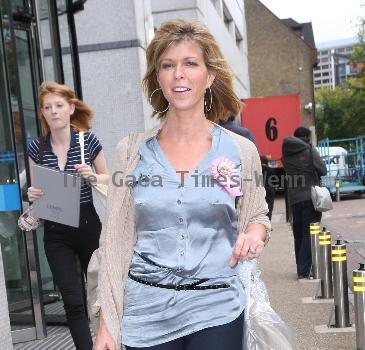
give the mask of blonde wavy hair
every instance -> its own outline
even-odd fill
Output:
[[[241,102],[233,90],[233,75],[226,60],[225,59],[215,38],[203,24],[199,22],[190,22],[179,19],[165,22],[161,25],[160,29],[156,31],[153,39],[148,47],[146,52],[147,66],[147,70],[142,82],[143,89],[148,99],[154,91],[159,88],[159,84],[157,80],[157,76],[162,55],[169,47],[182,41],[192,41],[196,43],[201,47],[205,64],[209,72],[214,74],[215,78],[211,86],[212,100],[212,105],[210,111],[205,108],[206,117],[210,120],[215,121],[226,121],[230,114],[236,115],[240,112],[241,106]],[[163,112],[166,108],[168,103],[162,93],[154,93],[151,99],[151,104],[154,110],[152,117],[156,115],[160,118],[166,117],[167,111]],[[206,103],[209,109],[210,101],[209,91],[205,95]]]
[[[41,84],[39,91],[40,118],[43,135],[47,135],[50,131],[48,124],[42,112],[43,105],[45,96],[48,94],[54,94],[59,96],[65,99],[69,104],[75,104],[75,109],[74,113],[70,117],[70,123],[72,128],[76,131],[88,131],[91,127],[91,120],[93,115],[93,111],[82,101],[77,98],[74,92],[68,86],[51,81],[46,81]]]

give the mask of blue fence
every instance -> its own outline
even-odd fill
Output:
[[[336,139],[331,140],[327,138],[323,140],[319,141],[317,149],[320,155],[325,162],[327,167],[327,175],[322,177],[322,184],[328,188],[332,193],[336,193],[336,182],[340,183],[339,192],[365,192],[365,136],[357,136],[359,137]]]

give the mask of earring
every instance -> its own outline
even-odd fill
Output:
[[[206,88],[206,93],[209,89],[210,96],[209,101],[210,99],[209,109],[207,106],[207,102],[205,98],[204,99],[204,105],[207,112],[209,112],[211,110],[212,106],[212,92],[210,86],[207,90]]]
[[[161,88],[158,88],[154,90],[151,94],[149,98],[149,102],[152,107],[152,97],[155,92],[159,90],[163,91],[162,90]],[[163,111],[160,111],[162,112],[154,110],[154,112],[158,113],[162,114],[160,113],[165,113],[169,108],[169,102],[167,106]]]

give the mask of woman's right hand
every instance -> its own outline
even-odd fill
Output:
[[[34,187],[29,187],[27,193],[29,202],[33,202],[38,199],[42,197],[44,194],[42,190]]]
[[[92,350],[116,350],[116,346],[114,341],[112,337],[110,335],[104,324],[101,324],[97,335],[95,341],[94,345]]]

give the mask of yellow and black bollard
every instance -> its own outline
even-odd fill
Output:
[[[312,268],[313,278],[315,279],[319,279],[320,277],[320,266],[319,241],[318,236],[320,232],[320,223],[318,222],[313,222],[315,223],[310,223],[310,232],[311,246],[312,264]]]
[[[333,288],[332,275],[331,252],[331,233],[324,228],[319,234],[320,260],[320,265],[321,287],[321,298],[328,299],[333,298]]]
[[[360,263],[360,266],[358,270],[353,270],[353,287],[354,295],[355,315],[356,337],[356,350],[365,350],[365,264]]]
[[[336,194],[336,201],[339,202],[340,200],[340,182],[337,178],[335,182]]]
[[[347,258],[346,245],[339,240],[332,246],[332,257],[333,279],[334,296],[335,316],[335,328],[344,328],[350,326],[349,310],[348,289],[347,266]]]

